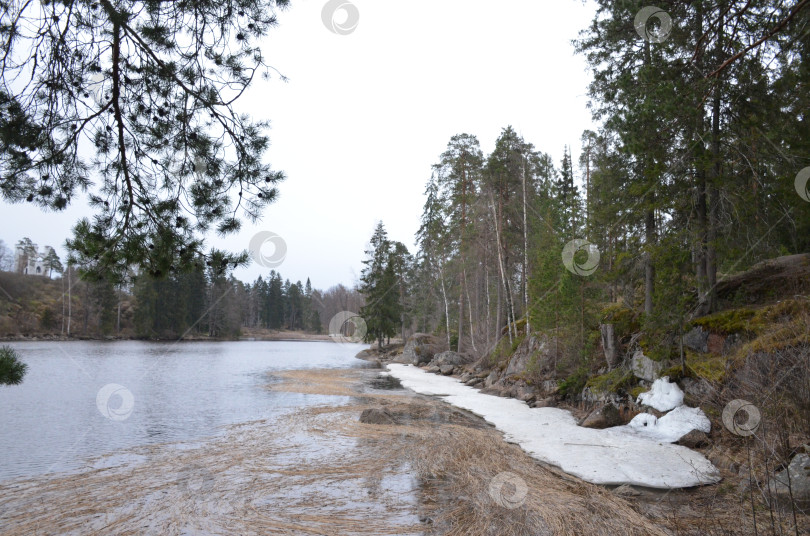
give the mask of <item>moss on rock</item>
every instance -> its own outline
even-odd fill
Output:
[[[631,372],[618,368],[604,374],[587,379],[586,386],[595,394],[617,393],[621,390],[626,390],[633,386],[638,381]]]
[[[631,335],[640,329],[640,325],[639,316],[636,312],[622,304],[612,304],[602,309],[601,318],[601,323],[608,324],[613,324],[616,336],[620,339]]]

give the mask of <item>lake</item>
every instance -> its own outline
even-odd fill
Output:
[[[338,344],[327,341],[251,341],[162,343],[131,341],[99,342],[69,341],[10,342],[28,365],[28,372],[21,386],[0,386],[0,480],[57,472],[74,471],[85,467],[87,459],[141,445],[172,442],[189,444],[216,435],[228,425],[259,419],[274,418],[307,405],[346,403],[350,398],[272,391],[265,387],[273,381],[273,373],[282,370],[363,367],[368,364],[353,357],[366,346],[357,344]]]

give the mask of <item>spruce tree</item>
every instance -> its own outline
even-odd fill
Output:
[[[396,336],[397,328],[400,324],[399,287],[396,275],[392,244],[389,240],[383,223],[379,222],[370,240],[370,247],[366,252],[367,258],[362,262],[365,266],[361,273],[361,282],[360,291],[364,295],[366,304],[360,310],[360,315],[366,323],[367,332],[365,336],[367,341],[378,340],[378,348],[382,348],[383,340],[387,337]]]

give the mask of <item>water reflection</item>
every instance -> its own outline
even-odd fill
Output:
[[[86,458],[149,443],[195,440],[218,434],[226,424],[277,417],[295,408],[324,402],[323,396],[271,391],[264,388],[268,372],[310,368],[341,368],[365,365],[353,357],[363,346],[317,342],[267,342],[263,341],[156,343],[133,341],[101,342],[12,342],[30,368],[22,386],[0,387],[0,479],[78,469]],[[131,395],[131,408],[121,406],[129,402],[124,391],[115,391],[108,397],[104,387],[112,384],[125,388]],[[105,405],[99,408],[99,392]],[[341,403],[334,396],[328,403]]]

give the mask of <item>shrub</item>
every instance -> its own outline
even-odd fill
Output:
[[[21,383],[27,369],[27,365],[19,360],[19,356],[15,349],[8,346],[2,346],[0,349],[0,384],[12,385],[16,385]]]

